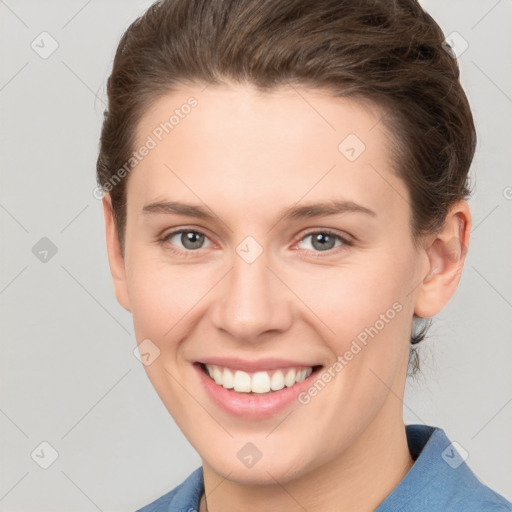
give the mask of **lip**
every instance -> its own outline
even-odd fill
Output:
[[[322,367],[319,365],[314,366],[313,372],[303,381],[295,384],[291,387],[263,394],[251,393],[242,393],[227,389],[217,384],[207,374],[202,363],[196,362],[193,366],[210,400],[222,410],[231,415],[246,419],[252,420],[265,419],[285,410],[297,400],[298,395],[308,389]],[[223,366],[219,363],[208,362],[208,364],[217,364]],[[275,368],[283,368],[283,366],[278,366]],[[242,369],[238,365],[236,369]],[[267,365],[265,369],[271,369]],[[234,360],[230,360],[232,365]]]

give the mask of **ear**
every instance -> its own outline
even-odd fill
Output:
[[[110,195],[106,194],[102,201],[104,214],[106,233],[106,240],[109,263],[111,273],[115,290],[116,297],[121,306],[131,312],[126,280],[125,263],[121,248],[119,241],[116,224],[114,218]]]
[[[416,293],[415,313],[418,317],[427,318],[433,317],[443,309],[455,293],[461,276],[468,248],[472,221],[469,206],[466,201],[458,201],[450,210],[446,216],[443,226],[436,234],[427,238],[423,249],[428,260],[428,270]]]

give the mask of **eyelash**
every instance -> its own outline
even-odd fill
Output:
[[[340,252],[354,245],[353,241],[329,229],[317,230],[319,229],[306,232],[297,242],[300,242],[310,235],[319,234],[326,234],[332,236],[342,242],[342,245],[335,248],[324,251],[317,251],[305,250],[313,257],[327,257]],[[157,242],[168,250],[181,256],[188,257],[196,257],[194,253],[199,252],[200,249],[192,250],[185,250],[177,249],[170,244],[169,241],[174,235],[182,233],[191,232],[196,233],[208,238],[208,236],[200,230],[194,229],[182,228],[168,233],[157,239]],[[326,256],[325,256],[321,253],[326,253]]]

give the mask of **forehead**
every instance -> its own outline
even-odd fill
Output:
[[[407,209],[407,192],[403,183],[395,174],[391,160],[390,139],[381,120],[383,113],[376,105],[332,96],[323,91],[285,87],[264,94],[249,86],[236,85],[216,86],[193,87],[170,93],[154,102],[138,123],[136,149],[146,146],[150,148],[131,173],[128,189],[128,205],[141,210],[144,204],[162,198],[187,200],[191,202],[215,203],[233,211],[263,215],[262,210],[269,211],[303,200],[312,201],[334,196],[364,204],[372,204],[373,210]]]

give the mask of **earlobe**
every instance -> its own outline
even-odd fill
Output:
[[[471,227],[471,215],[467,201],[458,201],[450,210],[446,217],[443,225],[439,232],[431,236],[427,245],[424,250],[428,259],[429,267],[418,289],[416,296],[415,313],[418,317],[431,318],[440,312],[450,300],[456,291],[462,272],[468,247]]]
[[[106,240],[109,264],[115,290],[116,298],[122,307],[131,312],[127,287],[125,267],[125,262],[120,245],[110,197],[107,193],[102,200],[106,233]]]

